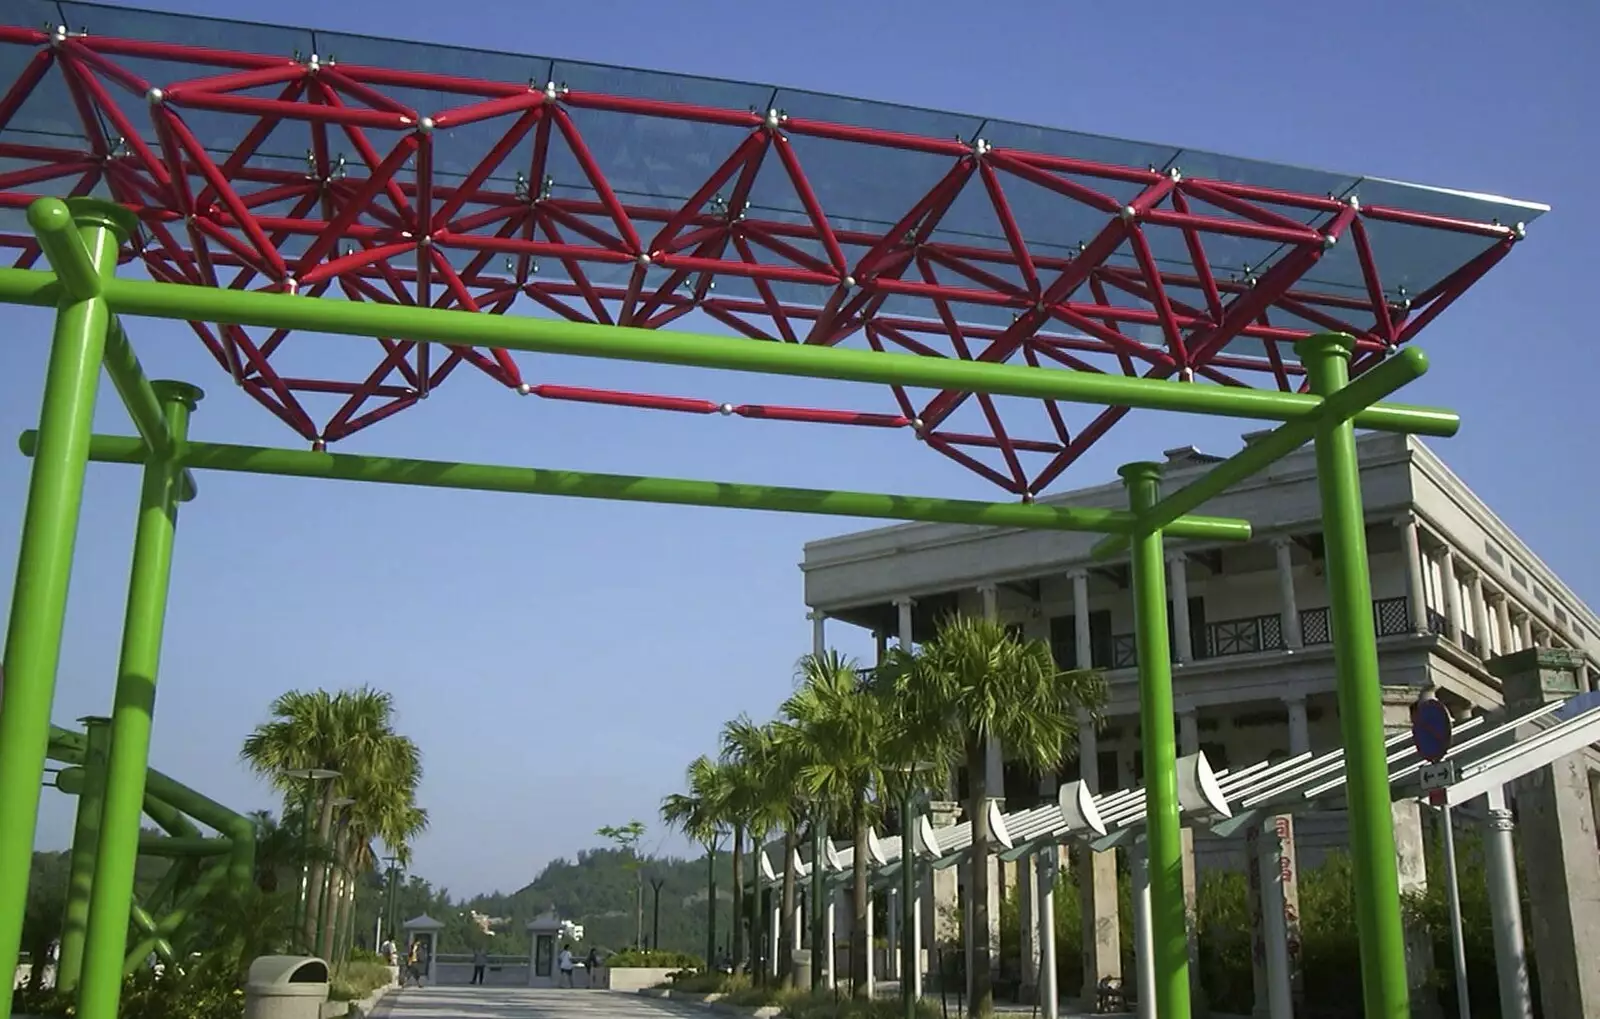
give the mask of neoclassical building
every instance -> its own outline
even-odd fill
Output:
[[[1050,643],[1060,666],[1104,668],[1111,694],[1103,727],[1082,732],[1078,759],[1042,782],[990,755],[991,790],[999,776],[1008,811],[1052,797],[1060,782],[1081,779],[1098,793],[1141,784],[1132,598],[1126,561],[1092,561],[1094,535],[911,523],[811,542],[804,549],[805,595],[821,643],[829,626],[854,625],[905,644],[930,638],[938,619],[950,612],[986,613]],[[1240,767],[1340,745],[1314,459],[1309,446],[1206,505],[1201,512],[1249,519],[1256,537],[1241,546],[1169,541],[1169,604],[1180,754],[1203,750],[1215,768]],[[1581,689],[1593,689],[1600,674],[1600,619],[1426,445],[1406,435],[1366,434],[1359,439],[1375,619],[1389,722],[1403,727],[1420,692],[1430,688],[1460,716],[1500,707],[1500,683],[1485,666],[1489,658],[1530,647],[1565,647],[1578,652]],[[1114,887],[1085,867],[1081,876],[1086,912],[1099,921],[1085,940],[1085,976],[1117,972]],[[1414,890],[1426,881],[1421,816],[1415,803],[1394,807],[1403,883]],[[1341,814],[1300,816],[1295,831],[1300,866],[1314,865],[1327,848],[1344,842]],[[1246,844],[1199,833],[1192,860],[1199,869],[1243,867]],[[1183,447],[1167,451],[1164,484],[1176,490],[1222,458]],[[1060,502],[1083,506],[1125,508],[1126,490],[1116,482],[1061,495]]]

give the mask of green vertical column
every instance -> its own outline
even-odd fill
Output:
[[[79,996],[79,1016],[83,1019],[116,1019],[134,883],[158,667],[166,607],[182,469],[179,462],[191,413],[202,395],[199,389],[177,381],[152,384],[161,402],[175,451],[171,457],[151,460],[144,469],[112,722],[112,737],[103,814]]]
[[[68,890],[60,946],[56,987],[63,991],[73,991],[77,986],[81,969],[103,804],[110,737],[109,718],[87,717],[80,720],[85,726],[86,740],[82,786],[79,793],[73,839],[70,852]]]
[[[1131,566],[1134,601],[1143,769],[1147,800],[1146,815],[1154,967],[1156,983],[1155,1019],[1189,1019],[1191,1014],[1187,928],[1183,887],[1181,832],[1177,794],[1174,704],[1167,619],[1165,566],[1162,531],[1136,527],[1131,537]],[[1160,464],[1134,462],[1120,469],[1134,514],[1148,510],[1159,500]]]
[[[819,805],[812,827],[811,915],[811,939],[812,943],[810,981],[810,989],[814,994],[824,988],[824,955],[832,951],[832,944],[827,944],[826,911],[828,907],[828,894],[826,886],[825,845],[828,837],[826,823]]]
[[[1345,752],[1351,850],[1365,1013],[1368,1019],[1404,1019],[1410,1015],[1403,929],[1382,714],[1381,691],[1358,462],[1352,423],[1321,424],[1314,440],[1322,513],[1326,573],[1340,721]],[[1314,393],[1326,397],[1346,385],[1354,341],[1340,334],[1324,334],[1301,341],[1296,347]]]
[[[28,210],[28,220],[40,237],[74,244],[75,258],[55,268],[65,284],[57,312],[41,408],[39,434],[24,516],[5,646],[5,681],[0,690],[0,959],[3,972],[18,958],[53,698],[91,428],[109,316],[99,285],[115,271],[117,246],[126,238],[131,217],[118,207],[89,200],[74,200],[72,206],[54,199],[37,202]],[[10,1016],[12,995],[0,993],[0,1019]]]

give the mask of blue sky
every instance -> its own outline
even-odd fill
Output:
[[[761,81],[1526,198],[1555,207],[1491,276],[1422,335],[1435,367],[1407,399],[1455,405],[1466,419],[1460,436],[1434,447],[1589,603],[1600,602],[1600,551],[1591,539],[1594,354],[1588,313],[1596,221],[1596,8],[1576,2],[1500,5],[1445,3],[1236,4],[878,3],[589,2],[569,5],[487,0],[459,7],[408,0],[277,0],[269,9],[277,22]],[[733,713],[768,714],[790,687],[793,661],[810,647],[798,562],[804,541],[856,528],[850,521],[208,475],[182,517],[153,751],[154,765],[239,809],[268,805],[272,796],[236,763],[238,744],[284,688],[373,684],[396,694],[402,726],[425,750],[431,831],[416,843],[417,871],[459,893],[520,887],[549,859],[595,843],[595,827],[642,817],[665,846],[655,807]],[[679,416],[523,400],[464,372],[426,403],[343,444],[349,451],[987,498],[989,486],[899,434]],[[131,468],[91,468],[55,712],[62,724],[110,705],[138,479]],[[720,401],[866,405],[859,392],[801,381],[546,358],[522,362],[535,380],[690,395]],[[151,375],[189,378],[210,391],[193,426],[198,438],[290,445],[294,436],[230,385],[187,332],[143,321],[132,332]],[[1145,415],[1123,422],[1056,489],[1103,481],[1119,463],[1184,443],[1229,451],[1246,423]],[[49,317],[12,309],[0,353],[0,437],[35,425]],[[29,462],[0,451],[0,577],[10,578]],[[47,791],[38,844],[58,848],[69,838],[71,801]],[[263,16],[264,9],[211,0],[170,0],[176,12]],[[100,429],[128,430],[107,386]],[[868,635],[835,628],[842,649],[867,655]]]

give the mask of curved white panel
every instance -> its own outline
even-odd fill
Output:
[[[873,863],[879,866],[885,865],[888,861],[887,857],[882,844],[875,829],[869,828],[867,834],[867,847],[869,856]]]
[[[930,819],[926,815],[918,816],[914,829],[918,844],[916,852],[926,857],[936,859],[941,855],[936,835]]]
[[[825,864],[828,870],[839,871],[843,869],[841,854],[832,838],[825,840]]]
[[[1080,780],[1061,785],[1058,799],[1061,818],[1071,832],[1081,831],[1086,829],[1098,835],[1106,834],[1107,829],[1087,785]]]
[[[1180,810],[1190,813],[1208,813],[1223,817],[1231,817],[1231,811],[1214,773],[1203,751],[1177,760],[1178,797]]]
[[[987,816],[992,840],[1003,848],[1008,849],[1013,848],[1013,842],[998,800],[990,799],[987,806]]]
[[[768,849],[764,848],[758,854],[759,864],[762,878],[769,882],[777,880],[778,876],[771,859],[769,855]]]

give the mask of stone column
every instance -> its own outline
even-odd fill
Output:
[[[1088,590],[1088,575],[1086,570],[1078,569],[1068,573],[1072,583],[1075,635],[1076,668],[1085,669],[1092,667],[1092,646],[1090,635],[1089,599]]]
[[[1091,1013],[1097,1009],[1097,989],[1100,981],[1108,977],[1121,981],[1120,927],[1116,851],[1095,853],[1081,840],[1072,844],[1073,864],[1079,889],[1083,983],[1080,990],[1080,1006]],[[1080,778],[1091,792],[1098,794],[1102,789],[1099,767],[1097,734],[1084,716],[1080,716],[1079,735]]]
[[[923,940],[928,952],[928,967],[930,972],[936,972],[938,951],[960,950],[959,935],[959,919],[958,868],[933,869],[930,865],[923,911]],[[958,822],[961,811],[960,803],[946,800],[930,802],[928,813],[930,824],[936,829],[948,827]]]
[[[1168,554],[1170,598],[1172,606],[1172,627],[1175,660],[1179,665],[1193,661],[1194,651],[1191,638],[1186,554],[1179,552]]]
[[[1293,573],[1292,540],[1285,536],[1273,537],[1271,542],[1275,553],[1277,578],[1279,587],[1281,627],[1284,645],[1288,649],[1300,649],[1303,644]]]
[[[1534,647],[1533,621],[1531,613],[1525,611],[1516,619],[1516,624],[1521,646],[1518,650],[1525,650]]]
[[[1469,581],[1470,587],[1471,605],[1475,635],[1479,643],[1479,658],[1486,660],[1492,657],[1489,618],[1484,586],[1481,572],[1474,572]]]
[[[836,966],[837,926],[838,915],[841,907],[841,895],[837,892],[830,892],[825,915],[824,945],[822,949],[822,964],[824,968],[824,985],[833,989],[837,984]]]
[[[1406,587],[1408,615],[1414,632],[1421,634],[1429,632],[1426,598],[1426,589],[1423,576],[1423,561],[1419,541],[1419,530],[1416,516],[1409,512],[1396,517],[1395,524],[1400,531],[1406,569]]]
[[[889,980],[901,979],[899,959],[899,938],[901,934],[899,929],[900,911],[899,901],[900,895],[899,888],[891,886],[886,891],[885,897],[886,903],[885,909],[887,922],[886,941],[886,950],[884,966],[884,979]]]
[[[1260,825],[1254,825],[1247,831],[1247,897],[1252,927],[1252,969],[1254,1004],[1252,1015],[1261,1019],[1281,1014],[1283,1002],[1287,1000],[1297,1015],[1305,1009],[1298,890],[1298,869],[1293,816],[1266,817]],[[1297,756],[1310,751],[1307,705],[1304,694],[1293,693],[1285,698],[1290,755]]]
[[[1447,636],[1458,644],[1462,643],[1463,619],[1460,588],[1455,575],[1453,556],[1448,548],[1442,548],[1438,554],[1438,559],[1445,603],[1445,613],[1447,624]]]
[[[1285,697],[1288,719],[1289,754],[1295,756],[1309,752],[1311,748],[1307,701],[1305,694],[1292,694]]]
[[[1525,857],[1531,939],[1544,1015],[1575,1019],[1600,1019],[1600,874],[1600,854],[1596,853],[1592,794],[1587,765],[1581,754],[1572,754],[1512,784]],[[1579,693],[1576,674],[1582,653],[1572,649],[1535,649],[1497,658],[1488,667],[1500,678],[1508,713],[1518,716],[1538,706]]]
[[[1040,977],[1041,924],[1053,921],[1053,916],[1046,916],[1041,910],[1041,900],[1038,874],[1042,873],[1045,854],[1055,854],[1055,847],[1049,847],[1018,861],[1018,879],[1022,986],[1024,1002],[1038,1000],[1036,992],[1043,986]],[[1058,793],[1058,782],[1054,776],[1046,776],[1040,780],[1038,790],[1042,803],[1054,802]]]
[[[1507,593],[1499,592],[1496,598],[1494,608],[1494,620],[1499,641],[1500,654],[1508,654],[1514,651],[1510,604],[1510,598]]]
[[[812,654],[820,657],[827,651],[826,634],[826,614],[818,609],[813,609],[807,612],[807,617],[812,623]]]
[[[1401,894],[1425,895],[1427,888],[1426,850],[1427,842],[1423,827],[1421,806],[1417,801],[1408,799],[1391,804]],[[1406,925],[1407,968],[1411,991],[1412,1019],[1441,1019],[1442,1013],[1436,990],[1431,985],[1434,962],[1431,937],[1425,926],[1420,923],[1408,921]],[[1383,691],[1384,724],[1387,735],[1410,730],[1411,710],[1420,693],[1416,687],[1386,687]]]
[[[902,651],[910,652],[913,648],[914,641],[913,630],[913,612],[914,600],[906,595],[895,599],[894,603],[897,609],[898,630],[897,635],[898,643]]]

